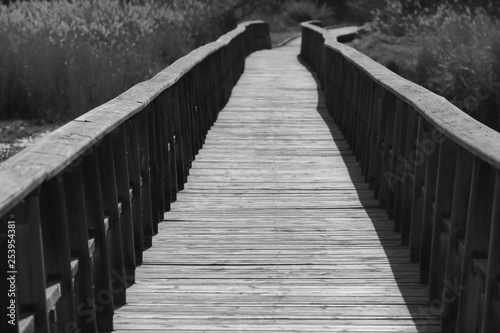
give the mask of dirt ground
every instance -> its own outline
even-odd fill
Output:
[[[26,147],[34,143],[46,134],[52,131],[62,124],[46,123],[38,121],[20,120],[4,120],[0,122],[0,162],[1,162],[20,151]]]

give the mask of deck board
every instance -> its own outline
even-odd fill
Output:
[[[426,310],[427,298],[426,286],[418,284],[418,266],[409,262],[409,251],[400,245],[399,239],[385,213],[377,204],[362,177],[354,156],[327,112],[315,78],[297,60],[299,43],[295,41],[282,48],[256,52],[248,58],[245,72],[233,92],[232,97],[208,135],[205,144],[193,164],[186,186],[159,227],[159,232],[153,241],[153,247],[144,253],[144,264],[137,269],[135,284],[127,290],[127,304],[115,311],[115,327],[117,332],[416,332],[436,332],[440,330],[436,318]]]

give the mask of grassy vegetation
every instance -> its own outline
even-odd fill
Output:
[[[5,50],[0,58],[0,107],[3,111],[1,118],[12,118],[64,120],[70,119],[110,99],[134,84],[151,76],[191,48],[194,41],[179,25],[187,14],[181,17],[173,9],[151,3],[122,5],[118,2],[105,0],[68,2],[61,0],[48,2],[22,2],[0,7],[0,49]]]
[[[365,32],[351,45],[400,75],[421,85],[445,97],[468,114],[495,130],[500,131],[500,101],[499,97],[500,75],[500,24],[493,9],[486,6],[471,6],[445,3],[427,7],[415,5],[416,1],[387,0],[384,8],[374,13],[374,20],[365,26]]]

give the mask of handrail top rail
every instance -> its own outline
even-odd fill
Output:
[[[212,54],[225,47],[237,37],[244,33],[247,27],[254,25],[268,24],[263,21],[257,20],[240,23],[235,29],[224,34],[215,41],[206,44],[194,50],[182,57],[150,79],[137,84],[116,97],[69,122],[43,137],[40,141],[15,155],[0,164],[0,216],[5,214],[43,182],[55,176],[88,151],[105,136],[142,110],[162,92],[171,87],[193,68]]]
[[[496,168],[500,168],[500,133],[474,119],[443,97],[423,87],[400,76],[369,57],[353,48],[338,42],[337,38],[343,34],[336,34],[308,22],[303,22],[302,27],[313,30],[321,34],[324,38],[326,47],[343,55],[346,60],[353,64],[377,82],[384,88],[400,98],[412,107],[430,123],[447,137],[451,139],[470,152]]]

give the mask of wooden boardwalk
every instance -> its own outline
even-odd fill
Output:
[[[207,137],[204,147],[194,161],[186,187],[165,217],[153,242],[153,247],[144,253],[144,263],[136,270],[136,283],[127,290],[127,304],[115,312],[115,327],[118,332],[398,332],[438,332],[437,323],[426,309],[427,299],[426,286],[418,284],[418,265],[409,263],[408,248],[400,246],[399,234],[393,233],[393,226],[364,182],[354,157],[328,114],[314,78],[297,60],[299,40],[278,49],[259,51],[248,58],[245,72],[233,92],[231,99]]]

